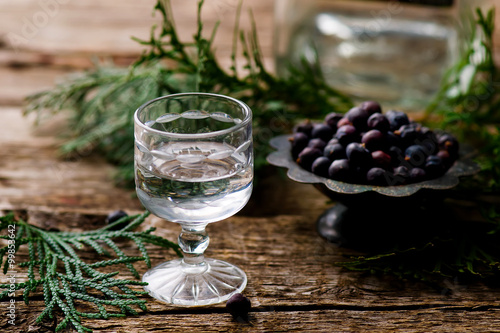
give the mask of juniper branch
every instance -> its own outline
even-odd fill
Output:
[[[143,231],[133,231],[145,220],[149,213],[142,214],[124,218],[119,222],[123,229],[111,231],[109,227],[91,231],[79,232],[62,232],[46,231],[19,219],[15,219],[13,213],[0,218],[0,232],[15,228],[16,233],[9,233],[3,239],[12,240],[0,249],[0,265],[3,261],[5,272],[14,267],[14,262],[8,260],[9,254],[19,260],[22,256],[16,256],[21,245],[27,247],[27,259],[15,263],[17,267],[27,269],[28,280],[24,282],[0,284],[0,300],[14,293],[22,290],[25,303],[29,304],[31,294],[42,286],[45,308],[37,318],[37,322],[54,317],[58,312],[62,313],[62,320],[55,329],[59,331],[71,325],[79,332],[92,331],[82,324],[82,318],[104,319],[129,315],[135,315],[139,312],[134,307],[147,311],[146,300],[138,298],[147,292],[135,289],[146,284],[140,281],[118,278],[119,272],[103,273],[97,269],[104,267],[126,265],[137,279],[138,273],[132,264],[143,260],[149,268],[151,264],[146,244],[157,245],[172,249],[178,254],[180,253],[177,245],[165,239],[151,234],[154,228]],[[132,241],[137,247],[141,256],[130,256],[121,250],[117,239]],[[87,264],[77,252],[81,250],[94,251],[107,259]],[[77,306],[82,303],[94,304],[95,312],[79,312]],[[112,311],[115,307],[119,312]],[[114,255],[107,248],[113,251]]]
[[[253,109],[255,138],[268,137],[268,133],[258,133],[270,129],[271,122],[278,117],[283,125],[281,129],[275,129],[273,135],[278,135],[290,130],[299,118],[318,118],[332,111],[345,111],[353,105],[345,94],[330,87],[317,71],[308,69],[309,64],[304,63],[305,68],[291,69],[294,73],[288,78],[279,78],[265,69],[257,37],[255,21],[251,13],[252,29],[248,34],[239,28],[242,2],[238,4],[233,35],[232,65],[228,72],[218,62],[213,44],[218,25],[217,22],[207,38],[201,16],[204,1],[198,1],[196,29],[192,41],[180,41],[169,0],[158,0],[154,8],[161,17],[161,24],[152,27],[149,39],[132,38],[146,49],[129,68],[117,68],[107,64],[103,65],[97,64],[95,69],[69,77],[51,89],[27,96],[25,113],[36,113],[41,120],[55,112],[68,112],[70,120],[62,139],[61,154],[77,154],[80,149],[97,151],[118,167],[118,179],[125,185],[133,186],[133,112],[141,105],[147,101],[162,95],[191,91],[199,91],[226,94],[240,99]],[[270,150],[266,142],[255,140],[256,170],[266,163],[265,159]],[[236,52],[239,45],[246,63],[241,73],[236,70]]]

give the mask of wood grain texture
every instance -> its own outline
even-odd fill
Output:
[[[113,320],[85,321],[89,326],[103,332],[123,332],[140,328],[148,332],[157,330],[174,331],[192,330],[203,332],[235,330],[250,331],[315,331],[319,332],[329,329],[340,332],[372,330],[378,332],[397,330],[407,332],[492,332],[498,327],[500,304],[497,290],[480,284],[468,285],[459,285],[451,279],[444,282],[453,292],[442,293],[423,284],[344,271],[335,265],[348,251],[327,243],[318,236],[311,221],[299,216],[282,215],[273,217],[259,218],[237,216],[209,226],[208,231],[211,238],[211,245],[207,251],[207,256],[227,260],[244,268],[250,281],[244,293],[251,299],[253,306],[251,321],[253,326],[234,322],[226,312],[223,304],[198,308],[179,308],[163,304],[148,298],[149,312],[125,319]],[[104,223],[104,216],[73,213],[51,213],[35,211],[23,212],[32,224],[64,230],[90,229],[98,227]],[[28,331],[31,324],[33,332],[46,332],[45,328],[35,325],[33,321],[43,308],[40,292],[33,302],[26,307],[18,297],[18,332]],[[151,216],[142,227],[156,226],[160,229],[154,233],[173,240],[179,230],[178,226]],[[174,257],[173,253],[154,247],[149,247],[154,265]],[[85,260],[94,261],[100,259],[89,251],[82,256]],[[135,254],[138,250],[121,243],[127,254]],[[134,279],[124,268],[120,274],[121,278]],[[4,318],[0,318],[0,327],[9,327]],[[147,269],[143,263],[136,266],[141,271]],[[26,275],[19,274],[17,278],[21,281]],[[103,271],[117,270],[109,268]]]
[[[41,4],[45,1],[30,0],[20,1],[7,0],[0,2],[0,88],[0,105],[20,105],[26,95],[51,87],[69,73],[91,68],[94,61],[111,61],[120,66],[127,66],[135,60],[145,48],[130,38],[148,39],[151,26],[160,22],[160,15],[152,16],[154,0],[140,1],[126,0],[122,1],[110,0],[105,1],[89,0],[84,2],[55,0],[46,3],[62,3],[49,10]],[[214,47],[222,67],[228,69],[232,63],[230,57],[232,50],[234,21],[239,0],[210,0],[205,2],[202,13],[205,37],[209,38],[217,22],[219,22]],[[273,1],[246,1],[243,5],[240,27],[250,32],[250,10],[255,14],[259,39],[267,68],[273,69],[272,51],[273,27]],[[197,30],[197,1],[171,0],[175,21],[181,40],[190,41]],[[243,63],[238,62],[238,66],[242,67]]]
[[[467,332],[498,332],[499,318],[499,312],[496,308],[491,310],[485,309],[471,310],[458,307],[438,308],[440,307],[415,309],[410,308],[376,309],[371,309],[340,307],[289,309],[276,307],[261,307],[253,309],[249,317],[251,323],[243,323],[232,319],[230,315],[221,310],[213,309],[209,312],[203,309],[177,310],[153,310],[125,320],[121,319],[110,319],[91,322],[89,327],[97,332],[109,333],[114,332],[269,332],[405,332],[410,333],[433,332],[452,332],[456,333]],[[37,324],[27,319],[21,319],[18,332],[53,332],[54,323]],[[27,307],[19,308],[20,317],[24,315],[28,318],[30,309],[40,307],[40,300]],[[2,323],[0,318],[0,327],[5,327]]]
[[[500,332],[500,291],[499,287],[480,283],[464,284],[452,278],[442,280],[443,290],[405,280],[346,271],[334,264],[356,252],[330,244],[317,235],[315,228],[316,217],[333,205],[313,187],[288,180],[274,170],[260,180],[247,207],[237,215],[208,227],[211,243],[206,256],[227,260],[246,270],[249,280],[245,293],[252,300],[251,324],[235,322],[226,311],[223,304],[199,308],[181,308],[169,306],[147,298],[149,311],[126,319],[85,321],[85,325],[99,332],[394,332]],[[24,23],[43,13],[42,0],[1,0],[0,9],[0,211],[13,210],[34,224],[44,228],[71,231],[97,228],[103,225],[105,217],[112,210],[123,209],[130,213],[143,212],[142,207],[131,190],[115,187],[111,179],[114,170],[98,156],[90,156],[84,152],[72,159],[62,160],[57,153],[57,133],[66,120],[58,117],[41,127],[33,127],[34,119],[22,115],[23,100],[26,95],[51,87],[67,74],[92,68],[92,55],[111,59],[120,66],[130,65],[143,49],[129,37],[148,37],[150,24],[159,18],[150,16],[154,1],[110,0],[63,1],[47,22],[19,45],[13,45],[12,33],[21,35]],[[221,21],[216,41],[217,51],[223,65],[228,67],[231,50],[233,17],[238,0],[207,0],[203,14],[208,34],[217,20]],[[9,325],[4,312],[0,310],[0,332],[53,332],[54,323],[35,324],[34,320],[44,308],[40,290],[28,307],[18,299],[16,327]],[[273,1],[254,0],[244,2],[243,27],[248,27],[247,9],[252,8],[257,24],[258,33],[267,64],[272,68],[272,49]],[[189,39],[195,30],[196,1],[171,0],[182,39]],[[175,241],[180,226],[150,216],[143,227],[154,226],[159,229],[154,233]],[[154,265],[174,257],[173,253],[154,247],[149,247]],[[98,259],[93,252],[85,252],[81,255],[88,261]],[[123,243],[126,253],[138,253],[134,247]],[[126,269],[121,269],[119,277],[132,279]],[[142,272],[147,269],[144,263],[136,266]],[[25,273],[20,273],[19,279],[27,278]],[[4,300],[0,305],[3,310],[7,306]],[[7,278],[0,273],[0,282]],[[26,254],[19,254],[21,261]]]

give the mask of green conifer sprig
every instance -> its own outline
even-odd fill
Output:
[[[27,269],[27,280],[22,282],[0,284],[0,299],[12,297],[21,291],[25,303],[29,304],[30,296],[41,289],[46,307],[35,321],[40,323],[45,319],[51,319],[60,311],[63,319],[56,327],[57,332],[70,324],[79,332],[92,331],[82,324],[82,318],[104,319],[138,314],[137,309],[147,311],[146,300],[139,297],[147,293],[136,288],[146,284],[139,281],[118,278],[119,272],[104,273],[97,270],[100,268],[119,265],[125,265],[133,276],[138,279],[140,275],[132,264],[143,260],[149,268],[152,264],[145,244],[151,244],[171,249],[181,256],[178,245],[158,236],[151,234],[156,228],[150,228],[144,231],[134,231],[148,216],[149,212],[133,216],[127,216],[100,229],[81,232],[64,232],[43,230],[9,214],[0,218],[0,238],[6,240],[7,244],[0,249],[0,265],[7,277],[9,272],[21,268]],[[141,256],[130,256],[121,251],[117,241],[131,240],[140,252]],[[93,250],[104,259],[89,264],[79,256],[78,250]],[[95,311],[83,312],[77,309],[85,302]],[[27,247],[27,260],[20,261],[23,257],[18,250],[23,246]]]
[[[117,179],[123,184],[133,185],[133,114],[140,105],[156,97],[176,93],[197,91],[224,94],[240,99],[252,108],[254,120],[255,169],[267,164],[265,158],[271,150],[267,143],[271,137],[289,132],[298,119],[319,118],[332,111],[345,112],[352,106],[352,101],[344,94],[328,85],[322,75],[319,67],[312,67],[305,60],[300,68],[290,66],[290,75],[284,78],[273,75],[265,67],[256,32],[255,21],[250,32],[239,29],[241,1],[235,19],[231,60],[233,65],[226,71],[218,62],[213,45],[218,23],[207,36],[201,17],[204,0],[198,1],[197,26],[191,41],[180,41],[169,0],[158,0],[154,9],[161,17],[161,25],[152,27],[149,40],[133,39],[146,48],[140,57],[128,68],[118,68],[109,63],[103,64],[96,63],[96,67],[83,73],[74,74],[53,88],[30,95],[26,99],[25,113],[35,113],[40,121],[51,116],[55,113],[62,112],[68,115],[69,122],[63,134],[61,153],[67,155],[77,154],[81,151],[97,151],[118,167]],[[243,67],[238,72],[237,58],[241,59]]]

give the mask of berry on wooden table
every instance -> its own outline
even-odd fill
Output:
[[[251,309],[251,301],[241,293],[235,293],[226,303],[226,308],[228,312],[232,315],[235,320],[239,320],[248,321],[248,314]]]

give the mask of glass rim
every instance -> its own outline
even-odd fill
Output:
[[[252,119],[252,111],[247,104],[235,98],[221,94],[197,92],[187,92],[185,93],[178,93],[161,96],[148,101],[138,107],[134,113],[134,123],[145,130],[162,136],[166,136],[176,138],[204,138],[213,137],[230,133],[235,131],[248,125],[248,124]],[[231,101],[240,106],[246,113],[244,118],[241,122],[226,129],[203,133],[176,133],[154,129],[148,126],[138,118],[139,113],[148,106],[159,101],[175,97],[183,97],[186,96],[193,96],[214,97]]]

